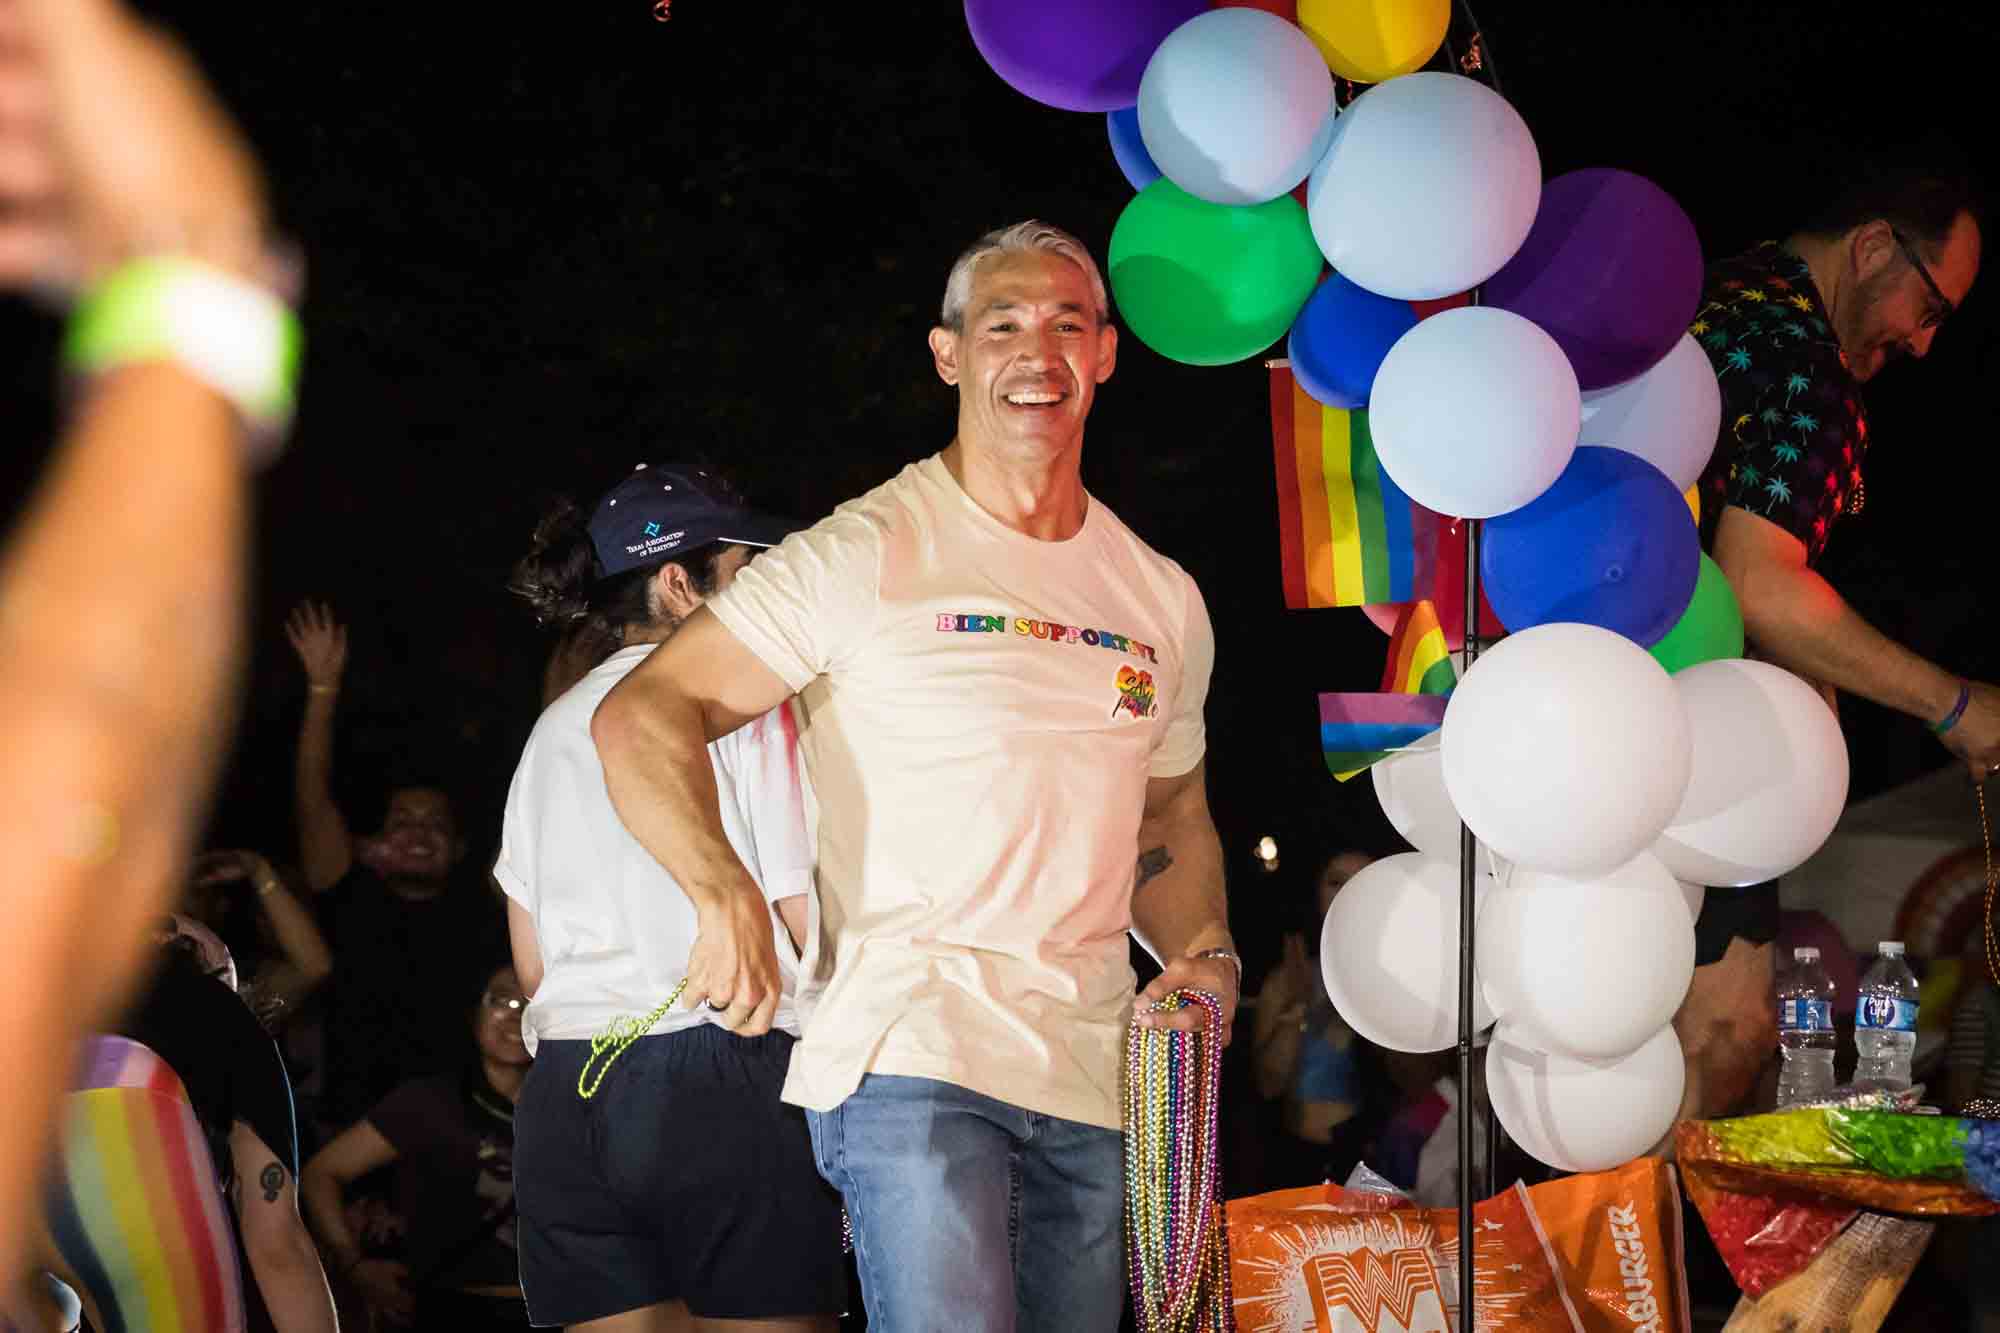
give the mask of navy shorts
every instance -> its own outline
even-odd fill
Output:
[[[705,1023],[678,1033],[641,1038],[617,1058],[588,1102],[578,1096],[578,1077],[591,1052],[588,1041],[542,1041],[516,1107],[514,1165],[521,1278],[532,1323],[538,1327],[579,1323],[672,1300],[683,1301],[698,1318],[766,1319],[842,1313],[847,1283],[838,1198],[817,1172],[803,1111],[779,1100],[794,1039],[780,1032],[744,1039]]]

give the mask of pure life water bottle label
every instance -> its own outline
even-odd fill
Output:
[[[1796,1031],[1831,1031],[1833,1027],[1830,1002],[1825,1000],[1798,998],[1789,998],[1782,1001],[1780,1007],[1780,1024],[1783,1029]]]
[[[1904,1032],[1914,1032],[1916,1028],[1918,1007],[1916,1003],[1906,999],[1865,995],[1860,998],[1857,1008],[1857,1026],[1863,1028]]]

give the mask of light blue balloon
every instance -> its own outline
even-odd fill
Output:
[[[1134,106],[1106,113],[1109,142],[1116,162],[1135,192],[1143,190],[1163,175],[1147,151],[1140,133],[1137,108]]]
[[[1305,180],[1331,143],[1336,118],[1331,74],[1319,50],[1299,27],[1261,9],[1213,9],[1178,26],[1153,53],[1140,84],[1137,112],[1145,147],[1162,173],[1195,198],[1231,206],[1258,205],[1287,193]]]

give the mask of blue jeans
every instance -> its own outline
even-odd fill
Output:
[[[818,1169],[846,1199],[870,1333],[1117,1333],[1123,1308],[1123,1142],[1116,1131],[1031,1112],[951,1084],[915,1077],[868,1075],[854,1093],[831,1112],[806,1112]]]

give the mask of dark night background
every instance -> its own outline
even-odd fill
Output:
[[[646,0],[531,6],[386,3],[195,4],[152,5],[191,42],[261,150],[283,223],[310,255],[309,356],[301,418],[288,454],[260,479],[252,665],[234,762],[215,804],[213,839],[291,856],[289,760],[303,685],[280,624],[299,597],[325,597],[353,627],[339,775],[358,822],[386,774],[444,774],[463,798],[475,857],[487,856],[507,778],[535,714],[546,642],[500,586],[552,491],[590,497],[636,461],[701,456],[728,464],[767,506],[813,519],[949,440],[954,407],[923,346],[953,254],[985,227],[1039,214],[1079,232],[1100,256],[1129,192],[1107,148],[1102,118],[1038,107],[1000,82],[973,51],[959,5],[676,0],[665,24]],[[1477,6],[1507,93],[1536,132],[1546,174],[1602,163],[1647,173],[1683,201],[1713,257],[1783,231],[1840,179],[1852,144],[1951,127],[1991,172],[1990,58],[2000,23],[1974,5],[1615,5],[1487,0]],[[1284,611],[1262,366],[1193,369],[1166,362],[1129,337],[1091,423],[1084,472],[1091,491],[1192,572],[1207,593],[1219,646],[1209,711],[1212,802],[1229,853],[1238,930],[1256,972],[1324,849],[1386,835],[1367,782],[1336,786],[1317,755],[1314,691],[1373,688],[1387,641],[1355,611]],[[1895,368],[1873,386],[1867,511],[1838,529],[1823,569],[1876,624],[1953,669],[1996,677],[1989,547],[1993,420],[1982,413],[1997,350],[1990,275],[1921,366]],[[8,306],[9,496],[23,496],[51,429],[51,320]],[[1846,700],[1857,796],[1914,775],[1945,757],[1919,726]],[[1282,846],[1279,874],[1257,872],[1248,849],[1266,831]]]

